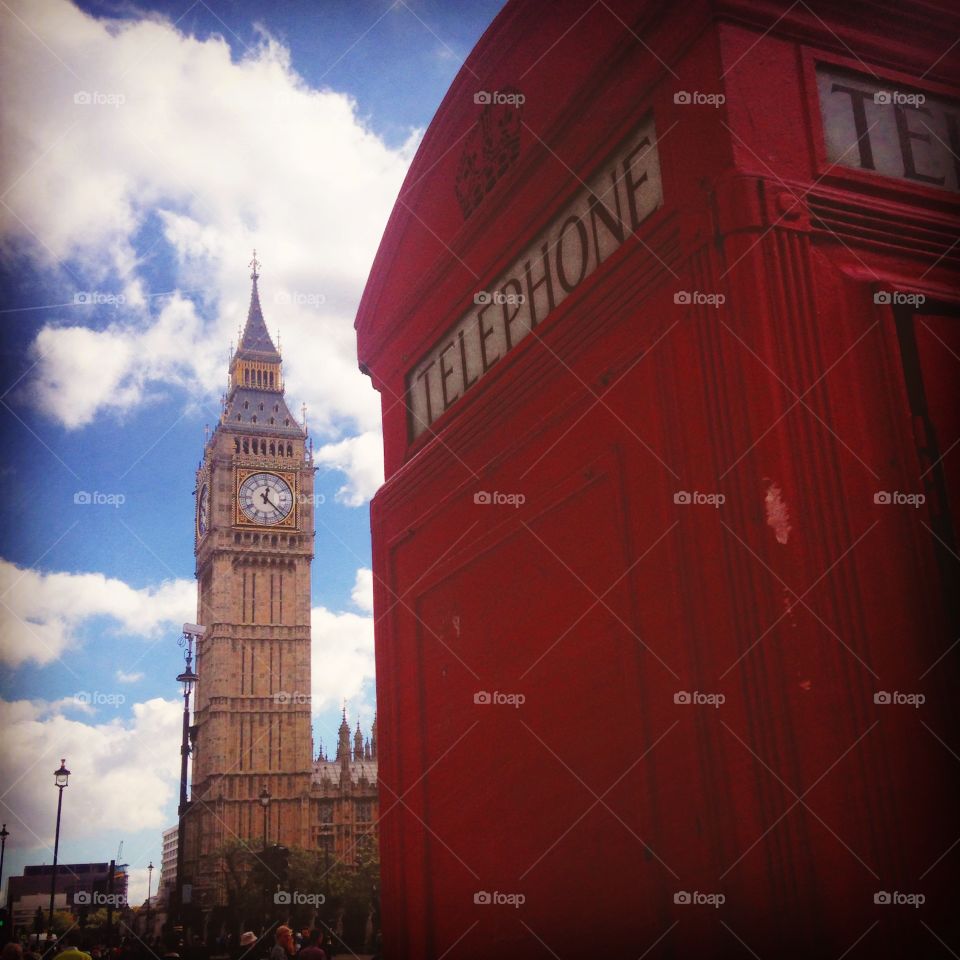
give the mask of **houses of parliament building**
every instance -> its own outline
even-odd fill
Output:
[[[229,381],[219,422],[209,438],[196,477],[195,549],[199,623],[207,629],[197,640],[195,713],[190,733],[192,759],[191,800],[183,828],[183,881],[191,881],[193,902],[205,909],[224,905],[225,890],[221,852],[233,842],[256,848],[268,843],[323,852],[328,857],[352,864],[360,843],[375,839],[378,809],[376,720],[365,738],[358,724],[352,734],[344,711],[333,759],[313,747],[311,723],[311,564],[314,552],[314,465],[305,425],[298,423],[285,401],[281,356],[265,325],[258,292],[259,264],[254,255],[250,304],[246,324],[229,364]]]

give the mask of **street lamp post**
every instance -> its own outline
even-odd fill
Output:
[[[67,787],[70,772],[65,766],[65,759],[62,757],[60,768],[54,772],[55,784],[58,789],[58,797],[54,852],[53,857],[48,926],[48,940],[53,934],[53,921],[58,861],[58,853],[61,818],[63,789]]]
[[[6,828],[6,824],[4,823],[0,832],[0,888],[2,888],[3,867],[5,855],[5,845],[9,832]]]
[[[263,811],[263,859],[265,867],[267,862],[267,854],[266,856],[269,827],[269,808],[271,796],[265,785],[261,791],[258,798]],[[266,928],[270,913],[269,900],[267,893],[268,883],[264,891],[264,914],[265,918],[263,926]]]
[[[148,865],[148,885],[147,908],[145,935],[148,939],[151,935],[151,900],[152,878],[152,874],[154,867],[151,860]]]
[[[269,808],[271,796],[265,786],[259,796],[259,801],[263,809],[263,846],[266,850],[268,840]]]
[[[185,645],[185,670],[177,676],[177,682],[182,684],[184,701],[182,727],[180,789],[178,812],[178,832],[177,865],[175,898],[177,919],[182,925],[184,921],[183,901],[185,836],[184,819],[190,805],[187,796],[187,784],[188,762],[190,751],[190,697],[193,686],[199,678],[193,667],[193,641],[205,635],[205,628],[196,624],[184,624],[180,645]]]

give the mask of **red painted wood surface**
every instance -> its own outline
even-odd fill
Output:
[[[379,717],[384,954],[390,958],[836,956],[935,956],[960,949],[956,926],[958,773],[956,580],[958,316],[957,192],[827,162],[815,80],[816,62],[956,101],[958,15],[945,5],[733,3],[675,4],[512,0],[469,57],[426,134],[386,231],[357,318],[360,362],[382,394],[387,481],[372,504]],[[664,205],[422,435],[411,441],[405,377],[651,110],[656,125]],[[465,218],[456,187],[482,111],[475,92],[521,91],[520,152]],[[722,107],[675,103],[678,90],[724,94]],[[927,297],[920,309],[875,301],[890,290]],[[523,495],[521,506],[475,503],[478,492]],[[678,292],[723,295],[722,306],[676,303]],[[922,906],[874,903],[881,892],[925,896]],[[522,705],[474,702],[479,692],[523,695]],[[524,903],[475,903],[478,892],[523,895]],[[922,706],[874,701],[882,693],[925,696]],[[675,502],[681,492],[725,497],[720,505]],[[675,702],[682,693],[724,696],[722,705]],[[681,902],[685,893],[724,896],[720,906]]]

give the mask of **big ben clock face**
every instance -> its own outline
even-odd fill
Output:
[[[269,526],[279,525],[290,516],[293,509],[293,494],[290,486],[285,479],[273,473],[260,472],[247,475],[240,484],[238,491],[238,503],[243,518],[253,523]]]
[[[208,529],[209,519],[209,485],[205,482],[201,488],[197,502],[197,529],[199,538],[205,536]]]

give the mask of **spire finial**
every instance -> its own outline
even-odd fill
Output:
[[[253,257],[249,265],[251,268],[251,279],[255,281],[259,278],[259,269],[262,264],[257,258],[256,250],[254,247],[253,252]]]

